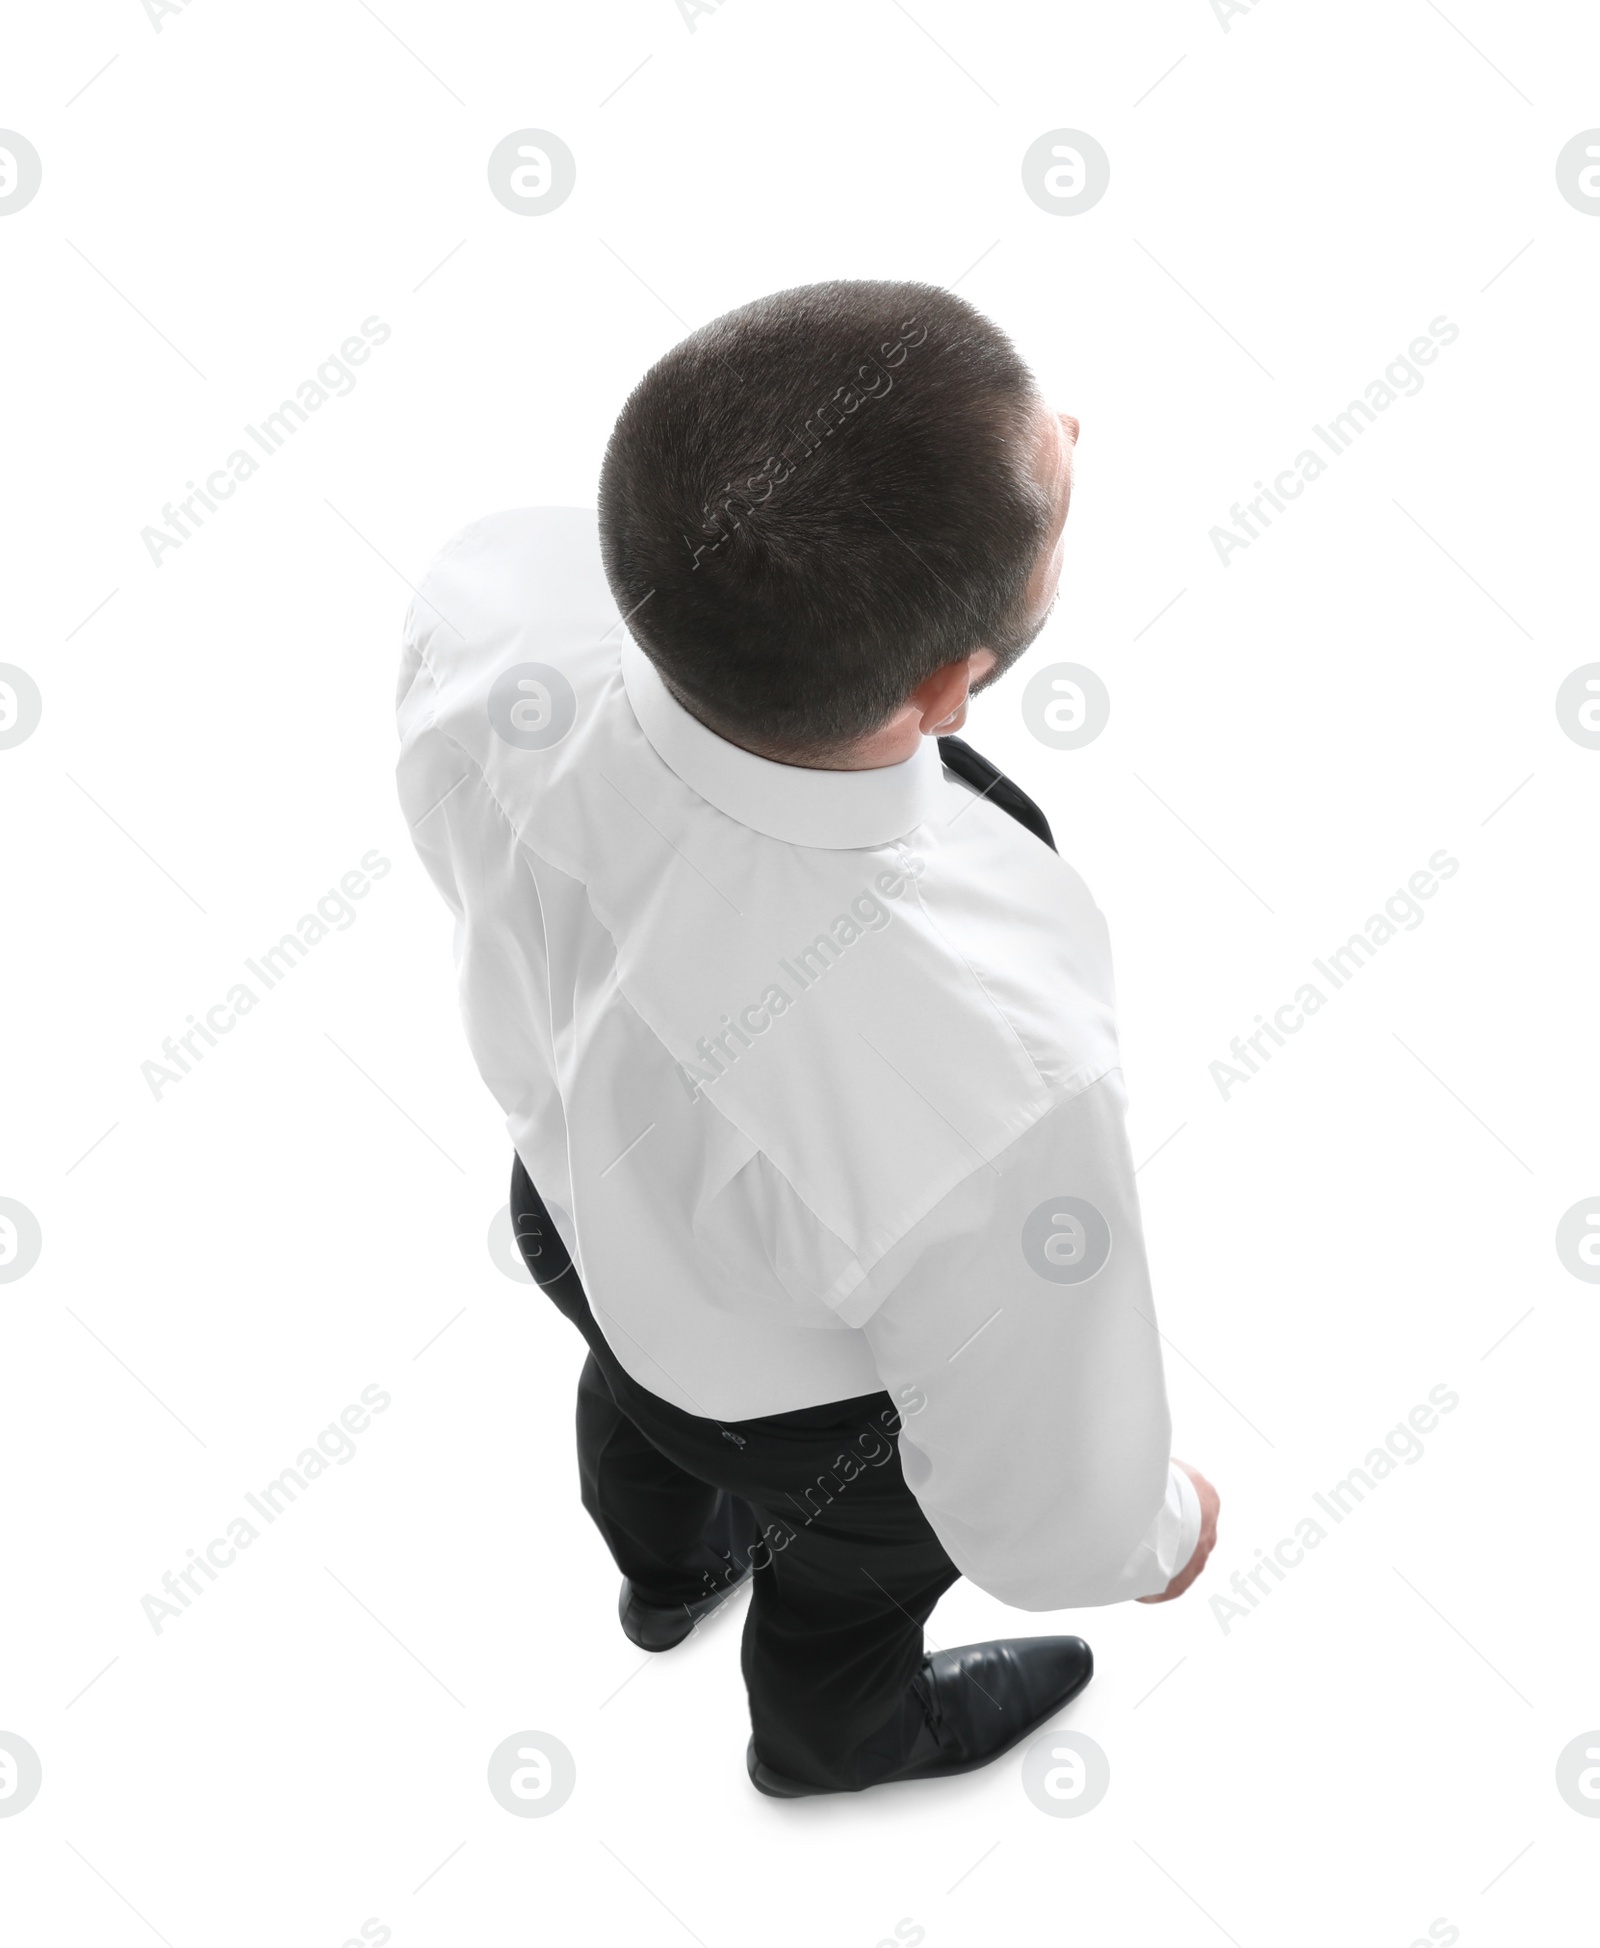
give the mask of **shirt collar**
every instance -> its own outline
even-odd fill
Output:
[[[624,633],[619,659],[628,700],[649,743],[673,772],[705,800],[735,820],[763,834],[795,845],[837,849],[875,847],[906,836],[932,814],[943,775],[936,740],[924,736],[913,756],[894,766],[852,771],[814,769],[767,760],[718,736],[677,702],[638,643]]]

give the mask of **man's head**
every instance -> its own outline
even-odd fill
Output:
[[[633,634],[678,698],[717,733],[764,755],[815,765],[895,762],[923,730],[957,727],[968,692],[996,679],[1036,636],[1055,594],[1077,423],[1051,414],[1006,335],[954,294],[921,283],[832,282],[775,294],[717,318],[678,344],[646,374],[623,407],[606,454],[600,485],[600,537],[608,581]]]

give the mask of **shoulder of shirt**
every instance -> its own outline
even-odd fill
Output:
[[[400,692],[402,697],[423,664],[437,685],[473,651],[519,639],[535,651],[543,640],[615,621],[615,609],[601,560],[597,512],[579,507],[525,507],[493,512],[462,527],[432,558],[419,583],[405,617]]]

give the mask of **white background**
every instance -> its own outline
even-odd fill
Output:
[[[9,1940],[337,1947],[377,1916],[398,1945],[553,1941],[838,1944],[1059,1941],[1407,1946],[1443,1916],[1467,1945],[1591,1939],[1597,1825],[1557,1795],[1556,1754],[1600,1721],[1593,1635],[1595,1291],[1556,1258],[1560,1215],[1596,1193],[1594,839],[1600,756],[1562,733],[1553,700],[1566,673],[1592,660],[1599,223],[1557,194],[1555,156],[1600,117],[1593,13],[1462,0],[1260,5],[1221,24],[1209,0],[1088,8],[730,0],[689,28],[675,0],[580,8],[199,0],[153,24],[139,0],[12,15],[0,112],[43,156],[41,193],[0,225],[7,368],[5,645],[44,695],[40,729],[1,758],[10,954],[0,1190],[38,1215],[43,1256],[0,1294],[5,1540],[0,1722],[41,1754],[44,1789],[0,1834]],[[1222,1537],[1204,1582],[1179,1604],[1024,1618],[962,1583],[932,1619],[935,1642],[1081,1628],[1099,1674],[1063,1720],[1105,1747],[1112,1789],[1084,1818],[1047,1819],[1022,1794],[1018,1754],[969,1779],[795,1806],[761,1800],[746,1781],[736,1609],[670,1658],[645,1659],[616,1628],[615,1575],[578,1502],[570,1427],[579,1338],[487,1251],[511,1152],[455,1023],[448,917],[412,856],[391,788],[393,679],[407,584],[464,521],[511,504],[591,504],[602,443],[628,386],[684,330],[765,291],[836,275],[959,281],[1084,424],[1062,602],[1027,662],[975,708],[966,734],[1037,796],[1112,922],[1132,1116],[1179,1445],[1221,1487]],[[1267,1068],[1225,1100],[1207,1070],[1442,846],[1460,872]],[[373,314],[393,336],[284,449],[157,568],[139,534]],[[374,846],[393,869],[305,963],[159,1101],[140,1069]],[[1207,534],[1440,315],[1460,337],[1270,530],[1223,567]],[[140,1604],[371,1383],[393,1402],[330,1472],[157,1635]],[[1227,1631],[1209,1603],[1439,1384],[1461,1404],[1318,1550]],[[1021,723],[1025,677],[1054,659],[1087,663],[1111,690],[1110,728],[1084,751],[1049,751]],[[488,1752],[524,1728],[564,1740],[579,1783],[553,1818],[511,1819],[485,1789]],[[1058,127],[1089,130],[1111,156],[1111,189],[1091,212],[1050,215],[1022,192],[1023,151]],[[578,158],[571,200],[529,219],[489,196],[489,150],[524,127],[554,129]]]

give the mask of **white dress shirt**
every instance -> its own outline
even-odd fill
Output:
[[[732,1423],[887,1389],[900,1409],[903,1474],[951,1558],[970,1580],[1023,1610],[1102,1604],[1161,1591],[1196,1546],[1201,1516],[1192,1482],[1169,1461],[1170,1424],[1128,1143],[1105,924],[1076,873],[1032,833],[947,771],[931,737],[904,764],[831,772],[768,762],[718,737],[678,704],[626,630],[603,574],[593,513],[528,508],[490,516],[465,530],[436,558],[408,615],[399,688],[400,795],[419,853],[454,915],[461,1004],[472,1054],[576,1264],[600,1330],[637,1382],[688,1412]]]

